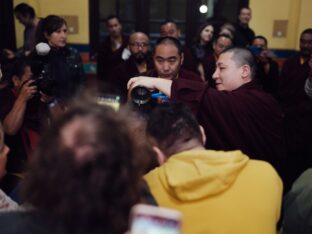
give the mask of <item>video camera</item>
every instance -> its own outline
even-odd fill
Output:
[[[137,109],[142,112],[146,113],[150,112],[153,108],[159,105],[166,103],[170,102],[169,101],[168,97],[164,94],[156,90],[157,91],[151,91],[147,88],[143,86],[137,86],[132,89],[130,96],[131,95],[132,102]]]
[[[31,84],[37,86],[38,91],[41,91],[46,94],[50,96],[54,96],[55,94],[55,89],[56,83],[49,69],[48,62],[50,49],[51,49],[49,45],[45,43],[40,43],[36,45],[35,49],[36,49],[31,61],[31,70],[33,74],[33,78],[34,82]]]

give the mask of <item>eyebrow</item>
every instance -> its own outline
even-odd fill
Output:
[[[165,58],[167,57],[157,56],[156,55],[156,59],[160,58],[161,59],[168,59],[177,58],[177,56],[173,56],[169,57]]]
[[[218,66],[223,65],[226,65],[224,63],[220,62],[216,62],[217,67]]]

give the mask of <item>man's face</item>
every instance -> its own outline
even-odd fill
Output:
[[[33,18],[32,20],[29,16],[25,16],[19,13],[16,13],[15,16],[18,21],[23,25],[25,26],[29,26],[32,24]]]
[[[172,79],[176,78],[183,61],[183,56],[179,55],[178,50],[174,45],[170,44],[160,44],[155,48],[155,52],[153,56],[154,64],[154,65],[159,77],[172,80]]]
[[[300,52],[303,57],[309,57],[312,52],[312,34],[306,33],[307,34],[302,34],[301,38],[300,39]]]
[[[221,52],[228,48],[232,46],[232,42],[229,38],[223,37],[219,37],[215,43],[213,45],[214,52],[217,57],[221,54]]]
[[[160,31],[160,35],[161,37],[165,37],[168,36],[173,37],[177,39],[179,39],[180,35],[180,30],[178,29],[176,24],[172,23],[168,23],[166,24],[161,26]]]
[[[110,36],[115,37],[117,37],[121,35],[122,26],[121,25],[118,19],[117,18],[114,18],[110,19],[107,23],[107,29],[110,35]]]
[[[33,74],[32,73],[31,68],[30,66],[26,66],[24,69],[24,74],[22,76],[15,79],[14,80],[14,85],[17,90],[19,90],[25,82],[31,79]]]
[[[244,84],[242,74],[242,67],[238,67],[232,58],[233,54],[232,52],[227,52],[221,54],[216,64],[216,69],[213,75],[213,79],[215,80],[217,90],[222,91],[230,91],[234,90],[238,88],[243,84]]]
[[[242,8],[244,9],[241,9],[239,16],[239,19],[242,24],[248,24],[251,19],[251,10],[246,8]]]
[[[147,54],[149,46],[149,40],[147,36],[145,34],[141,33],[134,33],[130,38],[129,43],[129,47],[128,47],[133,57],[136,61],[136,62],[140,64],[146,61],[147,57]]]
[[[266,46],[265,40],[261,39],[262,38],[258,38],[254,40],[252,44],[254,46],[258,48],[265,49],[267,49],[267,44]]]

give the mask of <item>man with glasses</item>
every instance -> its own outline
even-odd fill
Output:
[[[109,78],[109,82],[113,84],[119,91],[123,98],[127,98],[127,83],[131,77],[133,77],[150,69],[152,65],[150,59],[148,52],[149,52],[149,37],[145,33],[141,32],[135,32],[130,36],[129,41],[128,48],[131,54],[129,59],[125,61],[116,67],[111,74]]]

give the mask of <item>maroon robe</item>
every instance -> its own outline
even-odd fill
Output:
[[[285,62],[282,69],[279,87],[279,92],[281,105],[285,114],[285,130],[288,149],[290,155],[293,159],[293,170],[297,170],[296,175],[294,176],[299,176],[304,170],[312,166],[312,146],[311,142],[312,136],[312,100],[305,94],[304,87],[305,81],[309,75],[310,69],[308,65],[308,61],[302,64],[300,62],[300,56],[293,57]]]
[[[183,79],[195,81],[203,83],[201,82],[203,82],[200,76],[196,74],[191,71],[181,68],[178,74],[178,79]],[[157,77],[158,77],[157,71],[154,69],[152,69],[146,72],[141,74],[142,76]]]
[[[127,47],[129,39],[129,37],[127,36],[123,36],[122,39],[122,44],[120,48],[115,51],[112,50],[110,37],[107,37],[100,47],[99,52],[98,50],[97,67],[97,75],[100,80],[105,81],[109,78],[111,73],[113,69],[121,63],[123,62],[122,58],[121,57],[123,50]]]
[[[198,64],[194,58],[190,50],[186,47],[183,49],[184,58],[183,65],[182,63],[182,68],[193,72],[197,74],[199,74],[198,67],[197,69],[198,65]]]
[[[252,158],[268,161],[281,172],[282,158],[284,155],[284,137],[282,125],[283,116],[277,103],[272,96],[266,93],[254,82],[250,82],[233,91],[219,91],[210,87],[204,83],[194,82],[180,79],[173,82],[171,89],[171,101],[181,101],[189,106],[205,130],[207,138],[206,145],[207,149],[224,150],[240,150]]]

